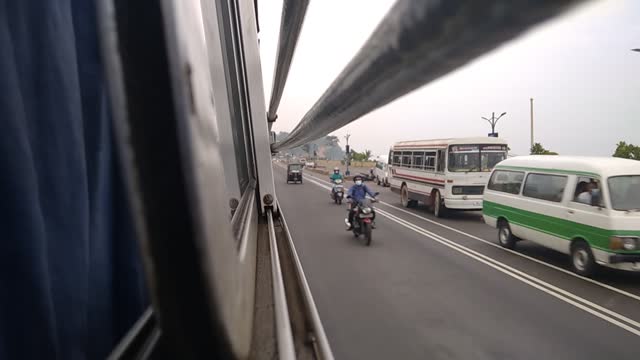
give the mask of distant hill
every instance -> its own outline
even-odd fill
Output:
[[[287,150],[284,152],[296,157],[312,157],[313,156],[314,149],[317,153],[318,158],[330,160],[340,160],[344,159],[345,153],[339,144],[339,138],[336,136],[329,135],[312,142],[299,147]],[[281,131],[276,134],[276,140],[279,141],[283,140],[290,133]]]

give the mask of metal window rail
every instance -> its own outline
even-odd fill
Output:
[[[320,98],[306,114],[286,139],[271,146],[274,152],[299,146],[323,136],[394,100],[403,95],[448,73],[521,34],[528,29],[565,11],[584,0],[488,0],[484,1],[466,0],[398,0],[360,50]]]
[[[285,220],[285,216],[280,206],[280,219],[287,238],[289,251],[294,263],[299,286],[302,292],[302,296],[310,322],[313,334],[313,344],[317,359],[322,360],[333,360],[334,358],[315,303],[300,260],[287,224]]]
[[[288,75],[293,56],[298,40],[304,19],[309,2],[309,0],[284,0],[279,35],[277,55],[271,94],[267,117],[270,124],[277,119],[277,112],[281,99]]]
[[[274,303],[275,323],[276,334],[279,359],[286,360],[291,360],[296,359],[292,332],[284,286],[284,284],[277,245],[272,209],[268,209],[267,214],[272,274]]]
[[[152,309],[149,307],[129,330],[112,351],[108,357],[109,360],[142,359],[147,358],[141,355],[146,354],[156,346],[160,331]]]

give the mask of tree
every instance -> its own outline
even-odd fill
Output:
[[[351,160],[354,161],[365,161],[367,160],[366,156],[366,152],[361,152],[363,153],[358,152],[354,149],[352,147],[351,152]]]
[[[372,154],[372,151],[366,149],[363,154],[364,154],[364,155],[365,160],[363,161],[367,161],[371,158]]]
[[[550,151],[546,149],[539,143],[535,143],[532,147],[531,150],[531,154],[534,155],[558,155],[558,153]]]
[[[629,159],[640,160],[640,146],[636,146],[632,144],[628,144],[624,141],[620,141],[617,145],[617,147],[612,157],[624,158]]]
[[[325,137],[327,145],[332,146],[338,146],[339,142],[339,138],[336,136],[330,135],[328,135]]]

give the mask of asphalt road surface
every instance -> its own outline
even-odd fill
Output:
[[[580,277],[568,271],[568,257],[526,241],[520,242],[514,252],[503,249],[496,245],[496,231],[484,224],[479,212],[453,213],[448,219],[436,219],[425,208],[405,209],[401,207],[398,195],[376,185],[366,183],[380,193],[376,226],[371,247],[345,230],[346,205],[335,205],[328,196],[329,183],[318,175],[306,171],[304,184],[286,184],[284,168],[276,164],[275,175],[278,198],[292,234],[324,326],[336,359],[640,359],[640,274],[603,269],[593,280]]]

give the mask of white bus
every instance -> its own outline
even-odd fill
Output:
[[[507,158],[508,143],[503,139],[488,137],[410,141],[398,142],[392,147],[389,155],[390,181],[391,191],[401,194],[401,201],[404,207],[415,206],[419,200],[428,205],[437,217],[445,215],[447,209],[464,210],[481,210],[483,192],[491,171],[496,164]]]

